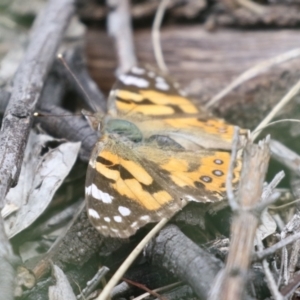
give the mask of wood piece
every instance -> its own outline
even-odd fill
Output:
[[[285,166],[290,170],[299,176],[300,176],[300,157],[298,154],[291,150],[281,143],[275,140],[271,140],[270,143],[270,148],[272,156],[275,159],[281,163]]]
[[[44,12],[40,14],[35,23],[31,36],[28,48],[14,79],[12,92],[9,104],[6,110],[1,129],[0,146],[0,210],[3,206],[3,200],[10,187],[17,182],[24,151],[32,121],[32,114],[34,110],[48,72],[53,62],[58,47],[70,18],[74,11],[74,0],[51,0]]]
[[[209,17],[214,20],[214,26],[232,26],[251,27],[264,25],[278,27],[291,27],[295,26],[300,23],[299,11],[300,11],[299,5],[288,5],[284,3],[269,3],[272,5],[261,5],[260,13],[251,11],[250,9],[245,7],[241,7],[236,9],[226,9],[221,1]]]
[[[183,26],[175,26],[161,27],[161,43],[166,63],[171,75],[200,103],[206,102],[219,92],[240,74],[256,64],[270,58],[299,47],[297,41],[300,37],[300,33],[293,30],[284,30],[276,31],[264,30],[254,31],[248,30],[240,31],[229,29],[221,29],[213,33],[207,32],[202,25],[192,25],[187,28]],[[252,79],[230,93],[221,101],[217,109],[217,113],[228,118],[232,123],[248,128],[254,127],[286,92],[289,86],[299,78],[300,71],[299,58],[290,61],[271,69],[270,71]],[[104,32],[98,29],[89,29],[86,38],[87,63],[92,76],[99,85],[104,93],[108,93],[115,80],[114,72],[116,65],[111,41]],[[136,30],[134,34],[136,51],[140,64],[147,64],[156,65],[152,49],[151,32],[147,30]],[[291,103],[286,110],[296,111]]]
[[[194,1],[188,0],[172,0],[168,5],[167,14],[175,18],[185,18],[191,20],[195,18],[199,20],[199,15],[207,6],[207,1],[203,0]],[[153,17],[156,12],[161,0],[142,1],[138,0],[139,1],[131,1],[131,8],[130,14],[134,21],[137,20],[145,21],[150,25]],[[76,2],[80,3],[78,11],[82,19],[90,21],[94,21],[98,22],[104,20],[107,14],[107,8],[99,2],[93,1],[82,0]]]
[[[174,225],[169,225],[159,232],[157,237],[148,244],[145,251],[147,257],[155,264],[163,267],[171,272],[171,273],[190,285],[200,299],[207,299],[209,288],[211,285],[215,276],[221,268],[223,264],[222,262],[207,252],[199,247],[189,239]]]
[[[225,269],[221,280],[218,299],[240,299],[244,296],[246,281],[246,275],[250,264],[256,230],[259,223],[259,214],[255,214],[254,211],[262,195],[264,178],[266,173],[270,156],[268,142],[264,141],[256,145],[253,144],[248,141],[244,151],[243,166],[239,188],[238,197],[240,207],[232,222],[231,231],[231,243]]]

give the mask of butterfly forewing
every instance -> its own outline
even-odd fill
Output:
[[[172,115],[196,114],[200,113],[199,109],[176,88],[176,84],[159,74],[145,68],[133,67],[129,73],[120,76],[109,97],[108,104],[108,111],[111,115],[120,117],[126,116],[133,119],[134,115],[145,118],[149,117],[174,116]]]

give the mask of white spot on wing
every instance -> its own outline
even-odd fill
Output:
[[[114,98],[116,97],[117,91],[118,90],[112,89],[109,94],[109,97]]]
[[[147,215],[143,215],[145,216],[141,216],[140,219],[141,220],[146,221],[150,220],[150,217]]]
[[[129,75],[121,75],[119,78],[119,79],[123,84],[128,85],[133,85],[140,88],[145,88],[149,87],[149,82],[145,79]]]
[[[122,221],[122,217],[120,216],[115,216],[113,217],[114,219],[117,223],[121,223]]]
[[[132,73],[139,75],[141,75],[145,73],[145,69],[140,68],[135,66],[135,68],[134,66],[131,70]]]
[[[148,75],[150,78],[154,78],[155,77],[155,73],[151,71],[150,72],[149,70]]]
[[[159,76],[158,76],[155,78],[156,82],[164,82],[165,84],[165,79]]]
[[[133,222],[130,226],[133,228],[135,228],[137,226],[137,222],[135,222],[137,221]]]
[[[103,192],[97,188],[98,187],[94,184],[89,185],[91,186],[85,188],[86,195],[90,195],[94,198],[98,200],[100,200],[104,203],[110,204],[114,198],[112,196],[105,192]]]
[[[110,230],[114,232],[118,232],[119,230],[118,229],[110,228]]]
[[[120,206],[119,205],[118,210],[122,216],[127,216],[131,214],[131,210],[126,207],[122,206]]]
[[[95,161],[91,161],[93,160],[91,158],[89,161],[89,166],[94,169],[95,167]]]
[[[109,217],[104,217],[104,220],[109,223],[111,220]]]
[[[88,209],[88,213],[92,218],[96,219],[100,219],[100,216],[96,210],[90,208]]]
[[[179,94],[184,97],[188,96],[187,95],[187,92],[184,90],[179,90]]]
[[[87,187],[85,189],[85,194],[89,196],[90,194],[91,196],[91,186]]]
[[[156,82],[155,87],[158,89],[163,90],[165,91],[170,89],[168,88],[170,88],[168,84],[164,82]]]
[[[194,197],[190,195],[186,195],[184,198],[186,199],[184,200],[191,201],[197,201]]]

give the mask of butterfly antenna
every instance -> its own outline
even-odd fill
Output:
[[[57,57],[69,73],[75,81],[76,83],[79,87],[82,92],[89,101],[92,106],[93,106],[93,109],[96,113],[97,109],[94,103],[87,93],[86,91],[74,73],[69,66],[62,53],[59,53],[57,56]]]

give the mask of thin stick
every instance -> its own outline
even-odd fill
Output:
[[[265,72],[274,66],[295,58],[300,57],[300,48],[297,48],[281,54],[270,59],[264,61],[247,70],[234,80],[227,86],[209,101],[205,106],[207,109],[213,106],[220,100],[233,90],[239,86],[243,83]]]
[[[77,297],[78,300],[86,299],[96,288],[97,286],[105,275],[108,273],[109,270],[110,269],[105,266],[101,267],[92,279],[93,280],[90,280],[85,289],[81,291],[81,292]]]
[[[300,232],[297,233],[284,239],[270,247],[261,251],[257,252],[253,254],[253,260],[256,261],[261,260],[273,254],[280,249],[297,240],[300,239]]]
[[[269,209],[274,210],[278,210],[289,206],[296,203],[300,202],[300,199],[296,199],[296,200],[290,202],[282,205],[276,206],[269,206]]]
[[[153,290],[153,292],[162,292],[178,286],[183,283],[181,282],[175,282],[177,283],[170,284]],[[141,300],[151,295],[149,294],[151,293],[145,293],[141,295],[131,300]]]
[[[255,140],[259,133],[257,132],[262,128],[266,126],[275,116],[295,95],[297,95],[300,89],[300,79],[289,91],[279,102],[272,110],[256,128],[251,136],[252,140]]]
[[[122,280],[129,284],[145,291],[149,293],[154,297],[158,298],[160,300],[167,300],[166,298],[158,294],[157,292],[150,289],[145,285],[125,278],[123,276]]]
[[[240,6],[244,7],[250,11],[255,13],[256,14],[261,15],[265,13],[267,9],[266,8],[266,7],[250,0],[236,0],[236,1]]]
[[[267,263],[266,259],[263,259],[262,265],[263,265],[264,272],[266,277],[268,286],[272,295],[275,300],[283,300],[284,298],[278,290],[276,283],[272,274],[270,270],[268,262]],[[262,251],[263,250],[263,246],[262,242],[258,236],[257,239],[257,245],[259,249],[260,250]]]
[[[163,218],[143,239],[135,248],[126,259],[113,276],[104,288],[100,295],[98,296],[97,300],[107,300],[109,296],[111,291],[117,283],[123,276],[132,263],[140,253],[146,245],[152,238],[155,234],[159,232],[163,226],[167,223],[169,219],[165,218]]]
[[[300,120],[296,119],[281,119],[283,120],[279,120],[271,122],[268,124],[264,126],[254,130],[255,131],[252,131],[251,135],[253,140],[257,139],[256,138],[259,134],[259,132],[267,128],[277,124],[279,123],[290,122],[300,123]],[[253,137],[254,135],[254,139]]]
[[[155,15],[155,17],[152,28],[152,40],[154,53],[157,64],[160,70],[161,70],[165,73],[169,73],[166,65],[164,61],[160,40],[160,28],[164,14],[166,8],[169,3],[170,0],[162,0],[160,3]]]
[[[281,171],[277,173],[272,180],[268,185],[263,191],[262,196],[263,201],[265,201],[271,196],[274,191],[274,190],[280,182],[284,177],[285,175],[284,171]]]

